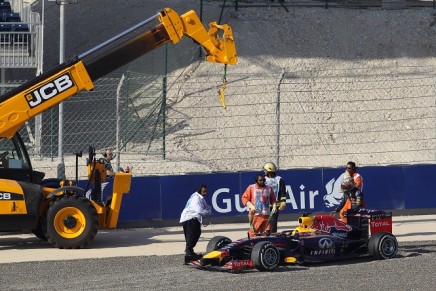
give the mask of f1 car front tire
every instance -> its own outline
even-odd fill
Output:
[[[377,259],[388,259],[393,258],[397,254],[398,248],[398,243],[394,235],[390,233],[384,232],[378,232],[371,236],[368,245],[368,251],[370,255]]]
[[[207,253],[217,250],[232,242],[232,240],[224,236],[215,236],[217,237],[213,237],[208,243],[206,250]]]
[[[251,255],[251,259],[253,262],[255,268],[260,271],[270,271],[278,267],[280,260],[280,253],[276,246],[270,242],[266,241],[257,243],[252,250]]]

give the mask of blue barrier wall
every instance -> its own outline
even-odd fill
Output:
[[[208,188],[207,203],[212,206],[214,217],[226,217],[247,215],[240,198],[247,187],[254,182],[254,175],[260,172],[245,172],[241,173],[224,173],[169,176],[133,177],[130,193],[124,196],[119,219],[120,222],[126,222],[150,220],[178,220],[187,200],[200,184],[206,184]],[[363,176],[364,182],[363,190],[367,208],[388,210],[407,209],[436,208],[436,191],[430,183],[436,172],[436,165],[417,165],[409,166],[366,167],[359,169],[359,173]],[[287,208],[281,213],[329,212],[336,208],[341,197],[339,192],[340,182],[345,169],[329,168],[325,169],[307,169],[281,170],[277,173],[284,178],[287,186]],[[112,182],[104,190],[105,197],[111,192]]]

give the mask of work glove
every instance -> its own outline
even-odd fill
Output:
[[[280,211],[285,209],[286,207],[286,202],[281,202],[279,208],[278,208]]]
[[[272,209],[272,213],[275,213],[277,210],[277,205],[278,204],[274,203]]]
[[[330,215],[334,217],[335,217],[335,216],[337,212],[336,211],[332,211]]]
[[[254,212],[256,210],[254,205],[250,202],[248,201],[246,205],[247,208],[249,212]]]

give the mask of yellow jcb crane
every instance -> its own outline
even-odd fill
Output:
[[[26,121],[83,90],[92,90],[97,79],[134,60],[152,50],[168,42],[177,43],[186,35],[205,48],[207,61],[225,64],[237,64],[237,58],[235,45],[231,28],[227,24],[220,25],[215,22],[211,23],[207,32],[194,10],[180,16],[169,8],[165,8],[156,15],[143,21],[86,52],[63,63],[0,97],[0,231],[32,230],[34,234],[60,248],[83,248],[93,240],[99,228],[116,228],[123,194],[130,192],[131,173],[116,173],[111,198],[106,203],[95,198],[100,195],[91,195],[91,199],[85,197],[84,189],[62,180],[59,187],[43,187],[44,173],[33,170],[26,148],[18,132]],[[95,189],[99,189],[98,185],[105,181],[104,163],[96,159],[91,150],[88,160],[88,177],[95,185]],[[150,29],[144,27],[156,19],[160,22]]]

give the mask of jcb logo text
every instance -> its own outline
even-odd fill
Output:
[[[0,200],[11,200],[11,193],[1,193],[0,191]]]
[[[30,93],[25,96],[28,103],[31,108],[33,108],[50,99],[58,95],[64,91],[74,86],[73,82],[70,75],[67,73],[44,85]]]

